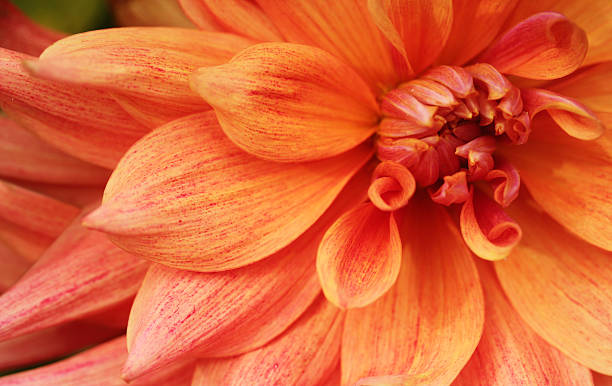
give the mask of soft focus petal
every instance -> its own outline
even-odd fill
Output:
[[[0,317],[0,337],[4,339],[21,335],[100,311],[120,303],[134,296],[148,266],[147,262],[132,256],[113,246],[104,234],[82,228],[79,223],[80,216],[55,242],[17,284],[0,297],[0,307],[3,311]]]
[[[63,202],[82,208],[101,201],[102,199],[104,188],[103,186],[91,186],[78,186],[60,185],[40,183],[18,181],[19,185],[31,190],[35,191]]]
[[[394,69],[390,47],[381,34],[368,13],[365,0],[256,0],[287,41],[321,48],[350,65],[376,92],[385,91],[397,83],[398,77]]]
[[[395,282],[400,270],[402,255],[402,246],[397,225],[393,213],[381,211],[371,203],[367,202],[357,206],[344,214],[327,230],[320,244],[317,255],[317,269],[323,291],[329,301],[342,308],[363,307],[373,302],[385,293]]]
[[[125,337],[120,337],[58,362],[34,369],[14,374],[0,378],[0,386],[80,386],[86,383],[90,385],[121,386],[127,385],[119,376],[120,368],[127,355]],[[165,368],[129,384],[136,386],[170,385],[177,386],[189,385],[192,377],[194,364],[190,362],[183,362]]]
[[[358,174],[346,187],[335,202],[315,225],[289,246],[262,261],[238,269],[215,273],[202,273],[171,269],[156,264],[151,268],[135,301],[128,328],[128,340],[130,344],[130,355],[123,373],[131,378],[180,358],[196,354],[200,356],[226,356],[239,354],[259,347],[285,330],[309,306],[320,291],[315,268],[316,251],[324,232],[338,216],[348,209],[365,199],[369,177],[367,169]]]
[[[596,372],[592,372],[594,384],[596,386],[612,386],[612,376],[608,376]]]
[[[321,161],[298,164],[282,164],[259,159],[244,152],[233,144],[220,129],[213,112],[185,117],[156,130],[133,147],[122,160],[108,183],[102,207],[85,218],[88,226],[107,232],[115,243],[130,252],[173,267],[204,271],[216,271],[236,268],[261,259],[277,251],[294,240],[316,221],[332,202],[349,179],[371,157],[371,149],[362,146],[337,157]]]
[[[521,76],[532,79],[556,79],[569,74],[575,70],[582,64],[588,49],[587,36],[583,30],[563,15],[553,12],[542,12],[529,17],[508,31],[478,58],[478,61],[490,63],[503,73]]]
[[[0,48],[0,107],[22,126],[32,131],[47,142],[73,156],[103,167],[113,168],[126,150],[139,138],[149,130],[136,122],[106,93],[89,88],[65,85],[42,80],[33,77],[22,68],[22,61],[34,59],[29,56]]]
[[[456,377],[475,349],[481,334],[484,320],[484,305],[477,271],[470,253],[443,207],[430,203],[428,198],[415,197],[410,202],[404,218],[403,236],[405,247],[402,268],[395,286],[382,298],[365,308],[348,310],[342,345],[342,384],[353,384],[361,378],[368,377],[393,376],[386,379],[363,380],[361,384],[382,384],[386,381],[405,382],[397,384],[447,384]]]
[[[602,137],[595,141],[586,142],[574,139],[562,132],[550,118],[539,116],[533,123],[534,130],[528,142],[519,148],[509,146],[500,149],[509,161],[519,169],[522,181],[536,200],[549,214],[572,232],[589,242],[608,250],[612,250],[612,205],[609,198],[610,181],[612,174],[611,145],[610,138],[612,131],[608,130]]]
[[[154,106],[163,105],[162,109],[157,109],[159,116],[155,126],[159,125],[188,114],[209,109],[199,96],[189,88],[188,76],[199,67],[218,65],[226,62],[238,52],[251,44],[249,40],[233,35],[187,29],[156,27],[132,27],[127,28],[99,30],[73,35],[57,42],[45,50],[38,61],[28,61],[27,66],[36,76],[57,81],[100,88],[116,93],[120,104],[124,99],[137,98],[139,103],[135,110],[150,110],[147,105],[150,100]]]
[[[482,337],[474,354],[453,384],[454,386],[465,385],[546,385],[593,385],[589,369],[573,361],[548,344],[526,325],[512,307],[499,284],[492,266],[488,263],[477,263],[485,297],[485,306],[486,318]]]
[[[111,4],[113,9],[113,15],[118,25],[123,26],[167,26],[187,28],[195,28],[194,24],[190,22],[183,12],[176,0],[111,0]]]
[[[453,22],[453,0],[427,0],[405,1],[383,0],[368,0],[368,7],[373,19],[385,36],[402,55],[407,60],[410,69],[417,73],[421,72],[434,62],[442,50],[450,34]]]
[[[262,385],[267,384],[290,385],[316,385],[326,380],[334,372],[339,357],[344,317],[342,312],[322,296],[282,335],[257,350],[235,357],[220,359],[202,360],[197,367],[192,386],[219,385]]]
[[[35,262],[41,255],[54,241],[54,237],[48,236],[30,229],[25,228],[17,225],[11,221],[0,218],[0,241],[9,249],[31,263]]]
[[[503,26],[503,21],[509,16],[518,0],[508,0],[504,1],[494,0],[455,0],[452,4],[453,13],[452,28],[445,46],[437,60],[437,63],[462,65],[479,53],[490,44]]]
[[[32,262],[12,249],[2,241],[0,239],[0,293],[2,293],[14,284],[27,270],[32,264]]]
[[[610,264],[610,254],[581,240],[568,232],[538,208],[536,204],[521,193],[512,213],[523,226],[524,237],[513,253],[512,257],[495,265],[499,279],[509,299],[522,318],[536,333],[569,357],[594,370],[612,375],[612,270]]]
[[[299,162],[325,158],[339,154],[356,146],[374,133],[377,119],[375,98],[367,86],[350,67],[324,51],[313,47],[284,43],[265,43],[248,48],[232,59],[229,64],[199,69],[192,77],[192,86],[215,110],[221,126],[228,137],[236,144],[248,152],[262,158],[286,162]]]

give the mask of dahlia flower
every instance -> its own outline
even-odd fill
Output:
[[[171,20],[186,26],[186,20],[151,12],[158,27],[122,27],[62,37],[35,24],[2,0],[0,67],[0,176],[0,241],[1,261],[0,368],[15,369],[81,351],[60,361],[0,377],[0,385],[141,384],[166,385],[417,385],[604,384],[612,373],[612,263],[610,128],[612,123],[612,1],[443,0],[421,1],[361,0],[178,0],[183,10],[198,29],[173,27]]]

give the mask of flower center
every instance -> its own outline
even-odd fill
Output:
[[[522,144],[526,142],[530,131],[530,119],[528,113],[524,110],[520,90],[489,64],[479,63],[466,67],[439,66],[431,69],[417,79],[406,82],[383,96],[380,104],[383,117],[378,130],[376,144],[378,157],[381,162],[375,171],[369,193],[371,201],[382,210],[394,210],[405,205],[417,186],[427,189],[433,201],[445,205],[465,202],[470,197],[470,184],[481,181],[491,184],[495,192],[495,199],[506,207],[518,194],[518,173],[506,162],[494,153],[499,142]],[[497,191],[501,184],[503,192]]]

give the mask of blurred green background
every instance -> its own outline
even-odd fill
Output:
[[[106,0],[11,0],[13,3],[34,20],[43,25],[67,33],[76,33],[94,29],[107,28],[113,26],[113,21],[109,6]]]

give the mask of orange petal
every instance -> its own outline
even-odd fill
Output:
[[[491,43],[503,25],[503,21],[509,16],[516,4],[517,0],[500,1],[496,0],[481,0],[477,1],[454,1],[452,5],[453,10],[452,27],[448,40],[436,62],[438,63],[462,65],[479,53]]]
[[[21,335],[87,315],[119,303],[133,296],[137,290],[147,267],[147,263],[124,252],[115,247],[109,242],[104,234],[86,230],[79,225],[80,216],[56,241],[18,283],[0,297],[0,308],[4,309],[0,317],[0,338],[4,339]]]
[[[368,0],[368,7],[372,17],[383,34],[406,60],[409,66],[415,73],[419,73],[425,69],[434,62],[442,50],[450,34],[453,22],[453,2],[449,0],[429,0],[405,2],[386,0]]]
[[[320,292],[315,266],[316,249],[325,231],[341,213],[365,199],[369,177],[366,169],[350,182],[336,201],[320,220],[297,240],[282,250],[262,261],[238,269],[215,273],[202,273],[170,269],[157,264],[151,268],[135,301],[128,329],[128,338],[130,345],[130,355],[123,372],[129,379],[185,356],[228,356],[246,352],[261,346],[282,332],[303,313]]]
[[[111,0],[112,12],[118,26],[167,26],[187,28],[195,28],[194,24],[190,22],[183,12],[176,0]]]
[[[244,152],[233,144],[220,129],[213,112],[185,117],[156,130],[133,147],[123,159],[108,183],[102,207],[85,218],[88,226],[108,232],[115,243],[130,252],[173,267],[204,271],[216,271],[236,268],[261,259],[277,251],[294,240],[316,221],[332,202],[349,179],[371,156],[370,146],[362,146],[340,156],[326,160],[299,164],[284,164],[261,160]]]
[[[612,145],[610,140],[612,132],[608,130],[599,140],[588,142],[577,140],[568,136],[557,128],[550,118],[538,116],[533,125],[534,129],[528,142],[520,147],[503,147],[499,149],[511,163],[517,167],[521,175],[521,179],[535,199],[550,215],[571,231],[591,243],[612,251],[612,228],[610,224],[612,217],[612,207],[609,198],[610,179],[612,175],[612,162],[610,152]]]
[[[587,56],[584,64],[589,64],[607,60],[612,60],[612,26],[609,16],[612,12],[612,3],[608,0],[591,0],[587,2],[572,0],[541,0],[537,1],[527,0],[520,0],[511,17],[507,20],[506,27],[510,27],[535,13],[543,11],[553,11],[558,12],[564,15],[570,20],[586,31],[589,46]]]
[[[473,189],[471,197],[463,204],[460,217],[460,222],[461,232],[466,243],[475,254],[484,259],[491,260],[497,260],[506,258],[521,239],[522,233],[520,226],[513,219],[508,216],[500,206],[477,189]]]
[[[555,79],[570,74],[582,64],[587,52],[588,44],[586,33],[579,27],[563,15],[553,12],[543,12],[534,15],[521,22],[508,31],[484,53],[479,57],[477,61],[490,63],[503,73],[521,76],[532,79]]]
[[[361,143],[374,133],[377,119],[376,101],[367,86],[351,68],[329,54],[317,48],[285,43],[265,43],[245,49],[228,64],[215,67],[201,68],[192,77],[192,85],[215,110],[222,128],[232,141],[248,152],[262,158],[285,162],[299,162],[330,157],[346,151]]]
[[[547,88],[562,95],[577,99],[579,101],[595,112],[597,116],[607,128],[612,129],[612,61],[610,61],[580,69],[569,76],[547,86]]]
[[[121,366],[127,355],[125,337],[122,336],[63,360],[52,364],[26,371],[13,374],[0,379],[0,385],[23,386],[75,386],[82,385],[86,382],[92,385],[99,385],[118,386],[127,384],[118,376]],[[171,385],[175,386],[190,385],[194,367],[193,362],[183,362],[165,368],[129,384],[134,386],[157,385]]]
[[[372,182],[368,190],[368,196],[373,204],[379,209],[383,211],[393,211],[405,206],[414,193],[416,187],[416,183],[412,173],[401,164],[391,161],[382,161],[376,168],[372,176]]]
[[[17,253],[2,241],[0,239],[0,293],[4,292],[16,282],[27,270],[32,265],[31,261]]]
[[[104,187],[75,186],[57,185],[53,184],[37,183],[9,180],[18,184],[26,188],[71,205],[82,208],[101,201],[103,195]]]
[[[212,66],[225,63],[238,52],[250,45],[251,41],[234,35],[200,31],[189,29],[154,27],[132,27],[126,28],[101,30],[72,35],[55,43],[42,53],[39,60],[26,62],[28,68],[34,75],[47,79],[78,85],[83,85],[105,89],[121,95],[138,97],[146,110],[148,99],[155,105],[167,105],[176,115],[169,118],[164,115],[166,122],[192,113],[209,109],[199,96],[189,88],[188,76],[199,67]]]
[[[402,250],[398,229],[393,213],[380,211],[374,204],[368,202],[357,206],[342,215],[326,232],[319,246],[317,257],[317,271],[324,292],[329,301],[342,308],[363,307],[373,302],[389,290],[397,278],[401,266]]]
[[[503,207],[508,207],[518,196],[520,188],[520,175],[514,166],[506,160],[498,156],[495,161],[495,169],[489,171],[485,178],[490,184],[493,189],[493,197],[496,202]]]
[[[321,48],[348,64],[377,92],[382,92],[396,85],[399,77],[394,68],[391,48],[379,31],[368,12],[365,0],[337,0],[333,1],[321,0],[256,0],[287,41]]]
[[[608,376],[596,372],[592,372],[593,380],[593,384],[596,386],[612,386],[612,376]]]
[[[110,175],[110,171],[83,162],[57,150],[26,130],[10,119],[0,116],[0,175],[5,177],[56,184],[81,185],[103,185]]]
[[[292,385],[318,385],[327,379],[334,371],[339,358],[344,314],[321,296],[286,332],[261,348],[237,357],[201,361],[197,367],[192,386],[217,385],[261,385],[265,384]]]
[[[29,55],[38,56],[44,49],[55,41],[63,37],[63,34],[43,27],[37,24],[31,20],[22,12],[8,0],[0,0],[0,47],[24,53]]]
[[[348,310],[342,345],[342,384],[352,384],[361,378],[368,377],[393,376],[386,379],[371,379],[361,384],[374,384],[378,381],[400,381],[404,384],[447,384],[456,377],[475,349],[481,334],[484,320],[484,305],[477,271],[471,255],[444,208],[430,202],[428,198],[415,196],[410,202],[404,217],[403,239],[405,245],[402,268],[395,286],[384,296],[366,308]]]
[[[104,167],[113,168],[126,149],[149,130],[135,121],[105,92],[86,88],[59,84],[34,78],[22,68],[22,61],[34,59],[26,55],[0,48],[0,107],[22,126],[32,131],[47,142],[73,156]]]
[[[505,296],[498,282],[491,264],[481,261],[477,263],[485,297],[485,305],[486,319],[482,337],[475,352],[470,360],[453,383],[454,386],[479,384],[484,385],[504,384],[515,385],[592,385],[590,370],[568,358],[537,335],[516,313]]]
[[[26,260],[31,263],[35,262],[42,254],[53,242],[54,238],[26,228],[17,225],[0,217],[0,241],[8,247],[8,248],[22,257]]]
[[[521,317],[536,333],[569,357],[596,371],[612,375],[612,272],[609,253],[586,243],[572,235],[539,209],[535,203],[522,194],[513,207],[513,214],[521,223],[525,232],[523,240],[514,251],[512,257],[495,265],[501,285],[512,304]]]
[[[529,113],[531,120],[537,114],[542,111],[547,111],[555,122],[567,133],[576,138],[584,140],[592,140],[601,136],[605,130],[605,128],[596,115],[579,102],[571,98],[565,97],[551,91],[539,89],[524,89],[521,91],[525,108]]]

